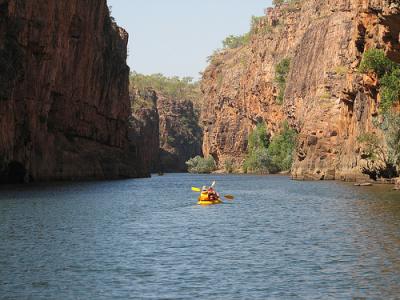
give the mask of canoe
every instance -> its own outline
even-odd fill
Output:
[[[219,199],[215,200],[201,200],[199,197],[198,201],[198,205],[206,206],[209,205],[213,205],[220,204],[223,202]]]

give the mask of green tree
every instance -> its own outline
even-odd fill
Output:
[[[167,97],[174,99],[183,100],[188,100],[194,103],[196,107],[199,107],[200,91],[200,87],[198,82],[194,82],[192,77],[186,77],[180,78],[176,76],[172,77],[167,77],[160,73],[149,75],[144,75],[133,71],[130,75],[130,89],[137,89],[142,92],[150,88],[153,89]]]
[[[248,151],[252,151],[256,149],[265,149],[268,147],[269,143],[270,136],[267,132],[267,130],[266,126],[264,122],[258,124],[254,130],[250,133],[248,140]]]
[[[248,152],[245,160],[243,166],[244,172],[259,173],[268,173],[271,166],[271,161],[268,156],[267,149],[269,144],[270,136],[267,132],[266,126],[264,122],[257,124],[256,128],[249,134],[248,141]]]
[[[268,148],[268,153],[271,158],[273,165],[280,171],[286,171],[291,169],[293,161],[293,154],[296,146],[297,140],[297,135],[296,131],[290,128],[288,123],[284,121],[280,134],[276,136],[272,139],[270,144]]]
[[[384,114],[385,113],[388,112],[392,107],[394,103],[400,99],[400,65],[394,62],[387,58],[383,50],[375,49],[369,49],[364,53],[362,61],[359,68],[359,72],[375,72],[377,75],[380,83],[380,87],[381,101],[380,108]]]
[[[381,102],[380,106],[383,111],[389,111],[395,102],[400,99],[400,68],[394,68],[392,72],[385,74],[380,81],[381,88],[380,90],[381,98]]]
[[[223,43],[223,47],[226,48],[233,49],[238,48],[247,44],[249,40],[249,34],[243,34],[245,35],[234,36],[236,35],[231,35],[226,38],[225,39],[222,43]]]
[[[380,86],[379,90],[381,98],[380,109],[382,113],[374,125],[383,132],[383,137],[368,133],[361,135],[358,140],[362,146],[363,153],[362,158],[367,161],[367,166],[363,171],[375,179],[381,177],[390,178],[399,174],[400,162],[400,115],[392,109],[395,102],[400,100],[400,65],[390,60],[385,54],[384,50],[374,49],[369,49],[364,53],[362,61],[359,68],[360,72],[374,72],[378,77]]]
[[[243,165],[244,172],[263,173],[265,174],[270,173],[276,173],[282,171],[286,171],[291,169],[293,159],[293,155],[297,139],[297,134],[294,130],[290,128],[287,122],[284,122],[281,131],[274,138],[270,139],[270,136],[267,132],[265,124],[263,123],[258,124],[256,128],[250,133],[248,140],[248,152]]]
[[[366,51],[363,56],[361,63],[359,67],[359,71],[363,73],[370,72],[374,72],[380,77],[384,76],[386,73],[390,73],[393,69],[396,64],[386,57],[385,52],[382,50],[372,48]]]
[[[275,70],[275,82],[278,84],[279,92],[277,99],[277,104],[282,104],[284,99],[285,93],[287,76],[288,76],[290,70],[291,60],[290,58],[284,58],[276,65]]]
[[[204,158],[200,156],[197,156],[187,161],[186,164],[188,167],[188,171],[191,173],[196,173],[205,174],[210,173],[216,170],[216,163],[213,157],[209,156],[208,158]]]

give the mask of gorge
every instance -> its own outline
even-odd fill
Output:
[[[215,299],[399,299],[400,291],[400,0],[199,0],[195,1],[69,0],[0,0],[0,299]],[[256,11],[262,16],[252,16],[248,32],[248,18]]]
[[[201,92],[190,98],[172,96],[150,85],[139,88],[131,78],[126,62],[128,33],[114,23],[105,0],[83,2],[78,0],[63,2],[52,0],[29,1],[1,0],[0,5],[0,182],[126,178],[149,176],[152,171],[186,171],[185,161],[197,155],[212,156],[220,170],[227,162],[240,172],[248,150],[249,135],[258,124],[265,123],[268,133],[274,138],[286,122],[298,135],[291,174],[294,179],[367,180],[369,176],[362,171],[368,166],[359,137],[370,133],[382,138],[383,132],[373,124],[380,113],[381,96],[378,79],[373,72],[359,73],[359,64],[368,49],[382,49],[393,62],[400,63],[400,4],[393,0],[302,0],[278,1],[276,7],[266,9],[265,16],[253,18],[251,31],[235,44],[231,44],[213,54],[200,82]],[[287,69],[278,79],[276,67],[287,64]]]

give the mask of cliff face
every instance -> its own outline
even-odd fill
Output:
[[[38,180],[130,177],[146,175],[136,157],[137,147],[129,142],[128,135],[130,108],[128,89],[128,81],[129,69],[126,64],[128,34],[112,22],[105,0],[80,1],[76,0],[63,1],[51,0],[0,0],[0,181]]]
[[[158,96],[155,90],[147,89],[143,91],[139,91],[135,89],[132,89],[131,94],[132,108],[133,114],[131,120],[131,127],[134,128],[131,132],[131,140],[136,141],[138,151],[137,154],[145,169],[154,172],[158,172],[160,168],[160,133],[159,124],[160,118],[157,106]]]
[[[211,154],[221,164],[226,158],[232,158],[240,165],[246,150],[249,131],[260,121],[265,121],[270,132],[274,135],[283,120],[287,120],[300,133],[292,174],[295,179],[339,179],[352,180],[362,177],[361,172],[363,165],[357,138],[362,133],[373,131],[372,118],[377,115],[378,94],[376,78],[358,74],[357,69],[365,49],[374,47],[383,48],[393,60],[400,62],[399,42],[400,20],[398,1],[369,0],[304,0],[267,11],[267,16],[261,19],[252,35],[249,44],[237,49],[225,50],[214,57],[204,74],[202,88],[205,99],[205,109],[201,115],[205,128],[203,150],[206,155]],[[285,98],[282,105],[276,104],[279,91],[274,79],[276,65],[285,58],[291,58],[290,70],[286,82]]]
[[[187,167],[185,162],[191,158],[201,154],[202,136],[202,130],[197,122],[199,117],[194,107],[192,102],[188,100],[178,100],[160,96],[157,103],[158,110],[160,118],[160,152],[161,167],[164,171],[171,172],[187,172]]]
[[[132,132],[132,139],[138,141],[139,145],[139,149],[138,156],[145,166],[153,172],[163,171],[164,172],[187,172],[187,167],[185,162],[194,156],[201,155],[202,135],[202,131],[198,123],[199,117],[197,111],[194,107],[193,102],[189,100],[180,100],[165,96],[161,93],[150,88],[140,91],[132,87],[131,91],[133,115],[131,121],[132,127],[136,129]]]

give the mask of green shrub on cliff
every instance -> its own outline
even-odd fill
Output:
[[[363,73],[370,72],[375,72],[380,78],[386,74],[391,72],[395,66],[395,63],[390,60],[390,59],[386,57],[385,52],[382,50],[372,48],[366,51],[363,56],[361,63],[359,67],[359,71]]]
[[[374,49],[369,49],[364,53],[362,61],[359,68],[360,72],[373,72],[377,75],[380,86],[379,90],[381,98],[380,109],[382,114],[375,120],[374,125],[384,134],[379,136],[374,134],[368,133],[359,136],[358,141],[362,147],[362,158],[367,161],[367,165],[362,171],[375,179],[381,177],[386,178],[390,178],[398,175],[400,168],[400,115],[392,109],[394,104],[400,100],[400,65],[390,60],[385,54],[384,50]]]
[[[252,16],[250,23],[250,31],[242,35],[230,35],[224,39],[222,43],[224,49],[235,49],[243,46],[249,43],[251,35],[254,34],[258,33],[257,29],[261,20],[266,17],[264,16]],[[263,32],[266,33],[270,32],[270,29],[267,25]]]
[[[297,135],[296,131],[289,127],[288,123],[284,121],[281,132],[272,139],[268,148],[268,153],[272,160],[273,165],[280,171],[285,171],[290,170],[293,162],[293,155],[295,148],[297,140]]]
[[[248,141],[248,153],[244,162],[243,166],[244,172],[256,173],[260,173],[264,174],[290,170],[292,163],[292,159],[297,139],[297,135],[295,131],[289,127],[288,123],[284,122],[280,133],[271,139],[269,134],[267,132],[265,124],[263,123],[258,124],[256,128],[250,133]]]
[[[267,149],[263,148],[256,148],[249,152],[245,160],[243,165],[243,169],[245,173],[250,173],[265,174],[274,173],[278,172],[275,165],[274,165],[270,156]]]
[[[388,58],[383,50],[375,49],[369,49],[364,53],[362,61],[359,68],[359,71],[364,73],[369,72],[373,72],[377,74],[379,80],[380,86],[381,101],[380,108],[384,113],[389,111],[395,102],[400,99],[400,66]]]
[[[380,106],[383,111],[389,111],[395,102],[400,99],[400,68],[395,68],[392,72],[385,74],[380,81],[381,89],[380,87],[381,98],[381,102]]]
[[[279,93],[277,98],[276,101],[278,104],[282,104],[284,99],[285,93],[287,76],[288,76],[290,69],[291,59],[287,58],[283,59],[276,65],[275,70],[275,81],[278,85]]]
[[[264,122],[258,124],[254,130],[250,133],[248,140],[248,149],[250,152],[256,149],[267,149],[269,145],[270,135],[268,134],[266,126]]]
[[[241,35],[235,36],[237,35],[231,35],[226,38],[225,39],[222,43],[223,43],[223,46],[226,50],[226,48],[233,49],[238,48],[242,46],[247,44],[249,40],[249,34],[243,34],[245,35]]]
[[[203,174],[210,173],[216,170],[216,163],[213,157],[209,156],[208,158],[204,158],[200,156],[197,156],[187,161],[186,164],[188,167],[188,171],[191,173],[198,173]]]
[[[254,173],[267,174],[271,172],[271,169],[273,169],[272,162],[267,152],[267,147],[268,149],[270,139],[270,135],[268,134],[266,126],[264,122],[258,124],[254,130],[249,134],[248,141],[248,153],[243,164],[243,169],[245,173]]]

